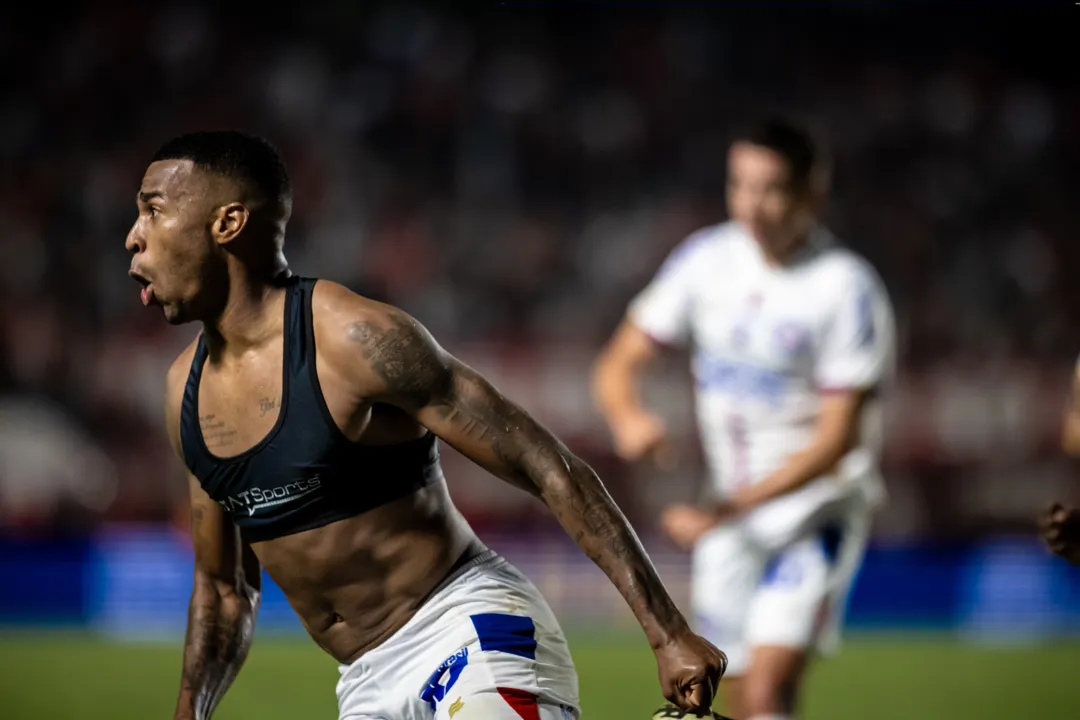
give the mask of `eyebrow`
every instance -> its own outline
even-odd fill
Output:
[[[137,195],[137,201],[144,203],[147,203],[154,199],[164,199],[164,193],[160,191],[152,191],[148,192],[144,191],[140,191]]]

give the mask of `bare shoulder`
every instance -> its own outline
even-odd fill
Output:
[[[171,365],[166,374],[165,390],[166,406],[173,405],[178,410],[199,339],[195,338],[178,356]]]
[[[197,337],[183,350],[173,362],[166,374],[164,400],[165,424],[169,437],[178,456],[181,456],[179,432],[181,406],[185,387],[198,342]]]
[[[326,334],[333,336],[348,332],[356,323],[373,323],[377,325],[389,327],[396,323],[401,323],[407,314],[393,306],[364,297],[335,282],[320,279],[315,285],[312,296],[313,319],[319,330]]]
[[[320,358],[357,384],[358,393],[371,397],[389,391],[430,384],[448,365],[450,358],[421,323],[401,309],[363,297],[336,283],[320,280],[315,286],[312,299],[312,312]]]
[[[358,347],[367,355],[420,344],[435,345],[434,339],[420,322],[399,308],[361,296],[336,283],[320,280],[315,286],[312,299],[313,321],[320,339],[319,350],[331,353],[344,350],[354,357]]]

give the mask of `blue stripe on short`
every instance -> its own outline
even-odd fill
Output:
[[[478,637],[482,651],[499,651],[534,660],[537,644],[535,637],[535,626],[531,617],[498,613],[472,614],[471,619]]]
[[[760,585],[768,587],[780,585],[796,586],[802,580],[803,570],[798,561],[784,551],[780,551],[771,557],[765,567]],[[844,527],[839,524],[831,524],[822,528],[818,534],[818,538],[824,557],[830,566],[836,562],[844,536]]]

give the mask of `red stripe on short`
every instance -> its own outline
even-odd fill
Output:
[[[531,693],[517,689],[505,688],[499,687],[498,691],[501,696],[515,711],[523,720],[540,720],[537,696]]]

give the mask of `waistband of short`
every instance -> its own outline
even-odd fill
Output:
[[[349,668],[362,662],[372,653],[393,644],[394,640],[416,627],[417,623],[427,622],[425,615],[429,605],[443,592],[471,570],[480,567],[488,567],[501,565],[507,563],[506,559],[491,549],[485,549],[472,554],[464,554],[441,581],[436,585],[420,603],[415,614],[389,636],[380,643],[349,664],[339,664],[339,671],[344,675]]]
[[[470,556],[464,555],[441,582],[436,585],[421,604],[421,607],[427,603],[435,596],[452,584],[471,569],[482,566],[503,564],[507,561],[495,551],[490,549],[484,549]]]

